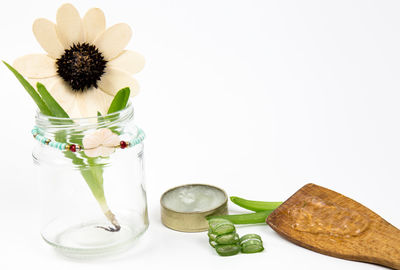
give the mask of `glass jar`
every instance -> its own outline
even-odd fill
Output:
[[[33,133],[37,143],[33,151],[33,159],[38,171],[37,175],[40,185],[42,208],[42,218],[41,235],[46,242],[55,247],[67,256],[97,256],[116,252],[129,248],[139,236],[145,232],[148,226],[147,204],[143,168],[143,142],[144,134],[133,122],[134,111],[131,103],[127,108],[117,113],[97,117],[73,119],[67,119],[51,117],[38,113],[36,117],[36,126]],[[93,157],[82,144],[83,139],[93,135],[96,131],[109,129],[120,142],[120,146],[113,147],[111,155]]]

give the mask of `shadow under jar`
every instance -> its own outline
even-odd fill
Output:
[[[73,119],[67,119],[51,117],[38,113],[36,117],[36,137],[37,143],[33,151],[33,159],[37,169],[37,175],[40,185],[42,209],[42,216],[41,235],[46,242],[55,247],[65,255],[75,257],[99,256],[119,252],[127,249],[148,229],[147,203],[143,169],[143,144],[144,134],[133,122],[134,111],[131,103],[127,108],[119,112],[103,116]],[[85,136],[89,135],[100,129],[108,129],[119,137],[121,141],[120,147],[116,146],[114,152],[106,157],[90,157],[85,153],[85,149],[79,149]]]

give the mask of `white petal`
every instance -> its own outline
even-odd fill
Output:
[[[98,97],[98,93],[101,91],[97,91],[93,89],[89,89],[84,92],[78,92],[76,98],[77,98],[77,102],[78,108],[82,117],[93,117],[97,116],[97,112],[100,111],[98,102],[99,98]]]
[[[101,146],[100,145],[98,154],[103,157],[106,157],[113,153],[115,150],[115,148],[113,147],[109,147]]]
[[[59,38],[65,49],[70,48],[73,44],[80,43],[84,42],[84,34],[82,21],[78,12],[74,6],[70,4],[64,4],[58,9],[56,18],[57,24],[56,29],[57,27],[57,34]]]
[[[122,23],[113,25],[113,26],[109,28],[98,37],[94,42],[96,46],[103,54],[106,60],[111,60],[117,56],[121,53],[128,43],[132,35],[131,29],[128,24]]]
[[[41,18],[36,20],[33,24],[33,32],[38,42],[41,46],[52,58],[56,59],[60,57],[64,52],[64,48],[58,38],[55,24],[50,21],[46,19]]]
[[[102,33],[105,31],[105,26],[106,26],[104,13],[101,9],[97,8],[93,8],[89,10],[88,10],[83,19],[83,23],[84,27],[85,35],[86,42],[91,43]]]
[[[30,55],[23,56],[15,60],[13,64],[14,68],[18,71],[24,76],[31,78],[42,78],[51,77],[57,75],[57,68],[55,63],[55,59],[43,54],[32,54]]]
[[[109,108],[111,104],[113,99],[114,99],[114,96],[108,94],[101,89],[100,88],[98,89],[102,92],[103,96],[103,100],[104,104],[103,102],[104,111],[101,112],[103,116],[104,115],[107,114]]]
[[[91,157],[104,156],[102,157],[108,156],[115,151],[115,146],[118,146],[120,141],[117,134],[112,133],[111,129],[105,128],[97,130],[91,134],[85,136],[82,142],[85,150],[85,154]]]
[[[113,135],[112,131],[110,129],[106,128],[102,128],[98,130],[97,129],[98,134],[101,138],[102,139],[102,143],[109,137]]]
[[[77,110],[76,105],[76,95],[75,91],[70,88],[68,84],[63,81],[62,79],[58,78],[53,85],[49,88],[48,89],[50,93],[54,98],[67,113],[71,118],[76,118],[81,117],[80,112]]]
[[[92,149],[97,147],[101,145],[102,141],[102,139],[97,132],[98,131],[93,132],[95,133],[89,134],[83,137],[82,143],[84,147],[84,149]]]
[[[105,139],[102,144],[105,146],[110,147],[116,146],[120,145],[120,140],[118,135],[113,133],[111,135],[106,138]]]
[[[99,101],[98,99],[99,110],[100,108],[99,112],[103,115],[106,115],[110,106],[111,103],[114,97],[106,93],[102,90],[101,89],[97,89],[99,93],[98,92]]]
[[[125,50],[117,57],[112,60],[108,63],[108,66],[113,67],[115,67],[121,70],[123,70],[131,74],[134,74],[139,72],[143,69],[145,62],[145,60],[143,56],[137,52]]]
[[[100,147],[96,147],[98,148],[90,149],[84,149],[84,153],[89,157],[96,157],[100,156],[101,152],[101,151]]]
[[[125,87],[130,87],[131,96],[135,96],[139,91],[139,86],[136,80],[130,76],[130,74],[121,70],[115,68],[107,67],[105,74],[101,77],[101,81],[97,84],[103,91],[110,95],[114,95],[121,89]]]
[[[88,137],[87,139],[85,136],[82,142],[84,149],[88,149],[87,150],[95,148],[99,146],[98,142],[98,138],[94,137]]]
[[[97,116],[97,112],[99,112],[103,115],[106,115],[110,104],[113,98],[99,89],[93,88],[86,91],[82,93],[77,93],[77,103],[80,113],[84,117],[93,117]]]
[[[50,90],[56,81],[57,82],[59,77],[57,76],[52,76],[54,77],[42,78],[34,78],[36,79],[31,78],[27,78],[27,80],[32,86],[36,88],[37,82],[39,82],[45,85],[46,89],[50,91]]]

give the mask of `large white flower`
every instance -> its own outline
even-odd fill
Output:
[[[140,71],[144,65],[144,59],[142,55],[132,51],[124,50],[130,39],[132,34],[130,27],[126,24],[122,23],[114,25],[106,30],[104,13],[98,8],[90,9],[82,19],[74,6],[70,4],[64,4],[58,9],[55,24],[45,18],[37,19],[33,25],[33,32],[38,42],[47,54],[34,54],[21,57],[14,62],[14,67],[32,83],[39,81],[44,84],[52,95],[72,118],[96,116],[98,111],[105,115],[113,98],[120,88],[130,87],[132,95],[136,95],[139,89],[137,82],[131,75]]]

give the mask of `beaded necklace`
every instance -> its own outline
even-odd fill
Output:
[[[64,151],[68,151],[75,152],[79,151],[84,150],[83,146],[76,144],[60,143],[62,142],[52,141],[53,140],[47,138],[40,134],[39,128],[35,126],[32,130],[31,132],[34,138],[42,144],[50,146],[50,147]],[[114,148],[119,148],[123,149],[134,146],[141,143],[144,139],[145,138],[145,134],[142,129],[138,128],[138,133],[136,137],[130,141],[125,141],[121,140],[119,145]]]

